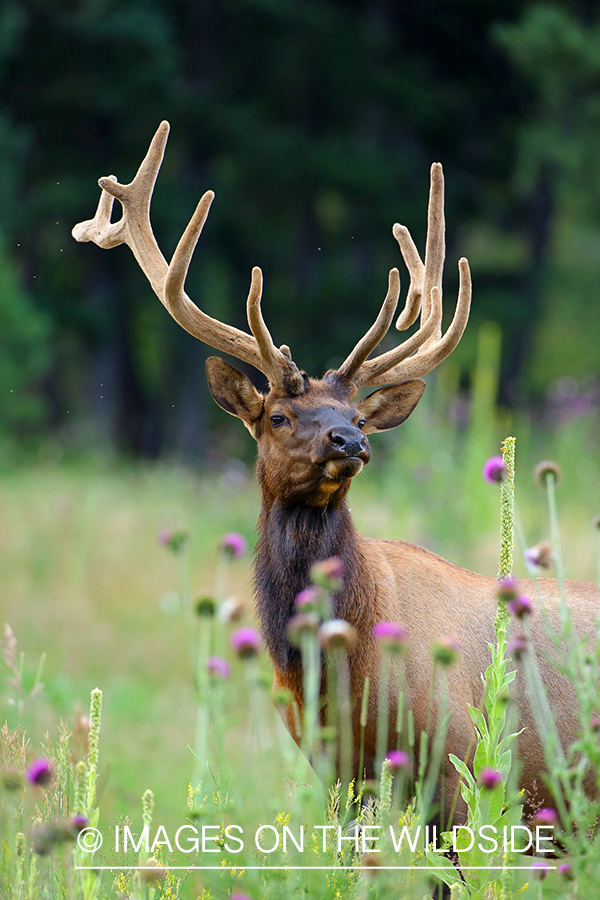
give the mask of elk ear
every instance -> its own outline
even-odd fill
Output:
[[[366,433],[387,430],[395,427],[405,421],[417,405],[425,389],[425,382],[421,379],[415,379],[399,384],[379,389],[358,403],[357,408],[363,416],[366,424],[362,430]]]
[[[223,360],[217,357],[209,357],[206,361],[206,373],[210,391],[217,404],[225,411],[241,419],[251,433],[255,436],[255,426],[262,413],[264,404],[264,397],[254,386],[248,377]]]

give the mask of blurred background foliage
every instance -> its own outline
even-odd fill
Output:
[[[218,463],[219,451],[208,454],[207,434],[221,428],[228,455],[250,450],[208,398],[202,367],[208,351],[168,319],[126,248],[107,252],[72,241],[71,226],[93,215],[98,198],[97,177],[111,173],[130,181],[160,120],[167,118],[173,128],[153,202],[152,222],[163,252],[169,257],[202,191],[212,187],[217,195],[188,278],[188,293],[209,313],[245,329],[245,301],[252,264],[265,272],[264,312],[277,343],[290,342],[295,360],[314,376],[341,361],[376,316],[392,265],[403,267],[390,227],[403,221],[423,248],[430,162],[440,159],[445,166],[447,229],[446,316],[454,309],[457,257],[467,255],[475,278],[472,320],[461,345],[445,368],[446,400],[467,428],[475,413],[462,396],[474,398],[477,346],[495,326],[500,345],[499,403],[506,409],[531,412],[536,422],[564,408],[598,409],[600,326],[600,154],[600,11],[594,2],[531,3],[526,0],[423,0],[419,3],[361,0],[3,0],[0,17],[0,453],[9,462],[28,447],[44,445],[50,454],[92,447],[140,457],[172,456]]]

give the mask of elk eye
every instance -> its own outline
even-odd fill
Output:
[[[365,427],[366,422],[364,418],[361,418],[357,423],[357,427],[361,429]]]
[[[270,416],[270,422],[273,428],[277,428],[284,424],[287,420],[285,416],[278,414]]]

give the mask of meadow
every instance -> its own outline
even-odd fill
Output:
[[[251,464],[233,460],[218,471],[191,470],[176,464],[129,464],[91,455],[72,457],[42,448],[38,454],[0,471],[0,588],[2,624],[9,624],[18,643],[16,651],[5,643],[0,688],[1,720],[27,731],[27,761],[51,752],[43,744],[46,731],[64,765],[63,806],[71,809],[77,782],[67,756],[82,752],[91,691],[100,687],[103,697],[100,754],[93,800],[107,834],[128,821],[136,835],[150,819],[172,833],[184,822],[222,823],[243,815],[249,829],[265,822],[281,829],[301,808],[304,822],[348,822],[354,815],[344,812],[346,793],[329,796],[279,722],[269,696],[270,665],[264,652],[252,661],[237,658],[227,647],[229,635],[240,625],[252,625],[251,557],[259,499]],[[463,415],[453,385],[439,381],[428,393],[426,405],[400,432],[373,440],[373,461],[351,490],[351,508],[363,534],[418,542],[462,565],[495,576],[499,549],[499,490],[481,477],[484,461],[499,452],[500,439],[509,432],[517,438],[516,509],[529,546],[550,538],[545,495],[534,483],[531,470],[541,458],[554,458],[564,471],[557,492],[566,576],[595,581],[598,574],[598,534],[591,522],[600,512],[597,408],[576,414],[568,403],[545,418],[513,417],[494,406],[485,365],[479,368],[468,418]],[[318,897],[425,896],[436,879],[388,872],[311,872],[292,882],[280,872],[249,871],[249,859],[260,867],[273,858],[255,851],[234,871],[197,873],[183,879],[118,881],[106,871],[100,883],[52,876],[49,856],[40,856],[40,889],[23,875],[18,888],[8,883],[21,864],[4,842],[2,897],[165,897],[296,896]],[[210,624],[216,648],[232,665],[232,676],[210,694],[210,703],[198,703],[197,641],[209,618],[186,624],[184,594],[188,593],[192,611],[197,598],[239,598],[245,606],[241,622]],[[527,883],[523,897],[581,896],[584,882],[566,887],[556,872],[542,882],[524,873],[503,896],[511,896]],[[226,532],[242,534],[250,552],[227,563],[226,578],[220,541]],[[206,733],[217,766],[204,773],[199,791],[196,750],[200,732]],[[57,808],[29,791],[25,815],[43,819]],[[312,863],[335,865],[348,856],[314,850]],[[180,552],[170,552],[167,536],[183,532],[189,539]],[[59,736],[61,719],[73,734],[68,753]],[[527,574],[519,550],[515,554],[515,576]],[[372,821],[383,821],[389,810],[371,808]],[[9,831],[8,796],[4,794],[3,824]],[[56,851],[59,864],[68,869],[67,851]],[[142,796],[149,788],[153,793],[142,814]],[[453,896],[482,896],[474,886],[472,892]],[[102,862],[117,864],[109,852]]]

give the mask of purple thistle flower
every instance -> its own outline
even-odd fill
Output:
[[[311,585],[296,595],[295,602],[295,607],[303,612],[308,611],[308,608],[313,607],[316,605],[319,595],[319,590],[315,586]]]
[[[338,592],[342,585],[344,572],[343,560],[338,556],[332,556],[313,565],[311,569],[311,579],[314,584],[330,592]]]
[[[390,651],[399,653],[404,652],[407,648],[408,632],[403,626],[397,623],[389,622],[379,622],[373,628],[372,634],[381,647]]]
[[[231,669],[229,663],[223,658],[216,656],[210,656],[207,660],[207,667],[209,675],[214,678],[221,679],[225,679],[229,678]]]
[[[515,661],[519,662],[527,651],[528,647],[528,637],[523,633],[519,633],[514,636],[513,641],[510,641],[507,647],[507,652],[509,656],[512,656]]]
[[[78,833],[88,826],[88,821],[86,817],[81,814],[77,814],[72,817],[69,824],[74,832]]]
[[[549,865],[544,861],[534,861],[530,866],[531,874],[540,878],[540,880],[544,880],[549,872]]]
[[[574,881],[574,876],[571,865],[568,863],[562,863],[559,867],[559,872],[566,880],[570,881]]]
[[[393,750],[388,752],[385,758],[388,760],[391,772],[394,774],[399,773],[410,774],[412,770],[411,762],[409,754],[405,751],[399,750]]]
[[[525,595],[517,594],[517,596],[510,600],[507,605],[508,610],[517,618],[521,619],[531,614],[533,608],[531,600]]]
[[[30,783],[38,786],[42,786],[48,784],[52,778],[53,770],[51,763],[45,758],[38,758],[31,763],[27,770],[27,778]]]
[[[489,767],[482,770],[479,775],[479,782],[481,787],[486,790],[492,790],[502,783],[502,777],[501,772],[496,769]]]
[[[233,894],[232,894],[230,898],[230,900],[254,900],[248,895],[242,894],[237,892]]]
[[[500,580],[497,592],[500,601],[507,602],[515,598],[518,594],[517,581],[513,576],[506,576]]]
[[[553,808],[539,808],[534,817],[534,821],[535,825],[544,826],[553,826],[557,823],[558,819],[557,813]]]
[[[262,645],[262,640],[260,634],[254,629],[250,627],[242,627],[236,631],[231,635],[230,644],[239,657],[244,659],[256,656],[260,650]]]
[[[547,542],[542,542],[534,546],[524,550],[524,556],[527,562],[536,569],[543,570],[550,569],[553,563],[553,548],[551,544]]]
[[[164,528],[159,531],[158,538],[159,543],[175,554],[182,552],[189,540],[189,534],[184,530],[174,531]]]
[[[246,539],[240,533],[231,532],[224,535],[221,540],[220,545],[222,551],[233,559],[241,558],[246,553],[247,547]]]
[[[501,456],[496,456],[487,460],[483,468],[482,475],[485,480],[491,483],[500,483],[506,478],[507,472],[504,462]]]
[[[434,660],[444,667],[448,667],[454,663],[461,648],[460,643],[454,636],[441,636],[434,644],[432,650]]]

